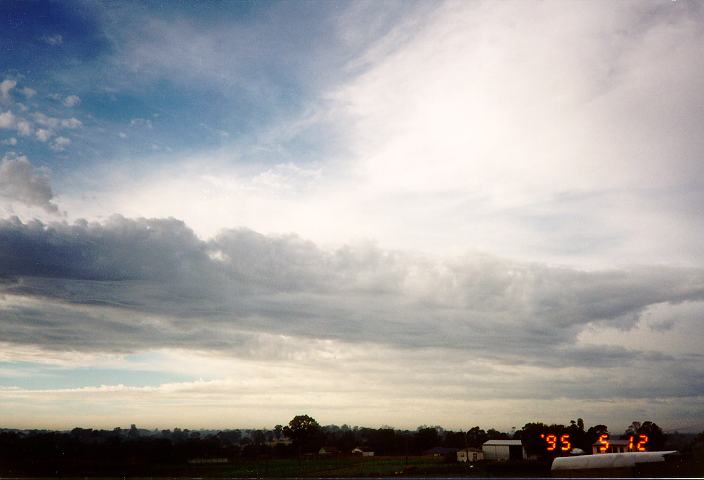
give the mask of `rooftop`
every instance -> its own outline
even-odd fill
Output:
[[[491,446],[492,445],[496,446],[503,445],[516,445],[521,446],[523,441],[519,440],[488,440],[488,441],[483,444],[483,445],[487,445]]]

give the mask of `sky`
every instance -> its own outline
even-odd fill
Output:
[[[704,5],[694,1],[483,2],[479,1],[77,2],[0,1],[0,426],[19,428],[125,427],[133,423],[146,428],[271,428],[305,412],[324,424],[467,429],[475,425],[507,431],[528,422],[605,424],[618,433],[633,421],[653,420],[667,431],[704,431],[704,63]]]

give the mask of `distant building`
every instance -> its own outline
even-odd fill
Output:
[[[369,457],[374,456],[375,452],[369,448],[367,447],[357,447],[350,452],[355,455],[360,455],[364,457]]]
[[[456,457],[458,462],[474,462],[478,461],[483,460],[484,456],[483,452],[481,450],[474,448],[467,448],[456,451]]]
[[[269,446],[273,447],[281,445],[282,446],[289,446],[293,444],[292,440],[286,437],[284,437],[277,439],[273,439],[272,441],[265,443]]]
[[[482,445],[482,450],[485,460],[505,461],[510,460],[523,460],[527,459],[527,454],[522,444],[521,440],[489,440]]]
[[[603,451],[600,450],[605,446],[603,443],[599,442],[592,444],[592,454],[611,453],[623,453],[635,451],[637,450],[634,448],[629,448],[629,441],[624,439],[625,440],[617,439],[608,439],[608,448]]]
[[[337,447],[333,446],[322,446],[318,452],[319,455],[337,455],[340,453]]]

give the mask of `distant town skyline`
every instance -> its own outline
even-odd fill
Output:
[[[414,428],[423,424],[462,430],[476,425],[509,431],[528,422],[565,423],[577,418],[622,430],[634,420],[653,420],[665,430],[704,431],[704,110],[704,4],[666,1],[512,2],[395,1],[305,2],[15,2],[0,3],[0,428],[110,428],[134,424],[150,428],[265,428],[307,412],[321,423]]]

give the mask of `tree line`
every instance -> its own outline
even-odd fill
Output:
[[[223,459],[230,462],[240,459],[299,457],[308,454],[314,454],[323,446],[331,446],[344,453],[348,453],[356,447],[364,447],[374,451],[376,455],[421,455],[424,451],[439,446],[451,448],[481,448],[482,443],[492,439],[521,439],[530,455],[545,455],[545,443],[540,438],[540,434],[569,434],[573,446],[590,453],[592,444],[604,433],[609,433],[607,425],[596,425],[586,429],[582,419],[571,421],[567,425],[532,422],[509,434],[492,428],[485,430],[477,426],[461,431],[446,430],[438,426],[421,426],[414,430],[401,430],[390,427],[372,428],[329,425],[321,426],[310,415],[295,416],[286,426],[277,425],[271,429],[249,430],[193,431],[176,428],[172,430],[143,430],[134,425],[129,429],[104,430],[77,428],[67,432],[31,430],[27,431],[0,429],[0,471],[2,475],[28,473],[39,475],[107,473],[126,474],[133,472],[158,474],[161,467],[185,467],[204,459]],[[635,422],[622,434],[611,434],[612,438],[643,433],[649,436],[651,450],[663,449],[668,438],[654,422]],[[704,445],[704,432],[693,441]]]

